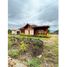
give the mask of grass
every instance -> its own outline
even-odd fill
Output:
[[[50,38],[51,36],[51,34],[49,34],[46,36],[47,35],[42,35],[42,38],[40,35],[36,36],[26,35],[10,35],[9,33],[8,38],[9,38],[13,36],[21,38],[26,38],[24,37],[31,38],[44,40],[45,38],[46,40]]]
[[[9,50],[8,53],[10,57],[14,58],[18,58],[19,54],[19,51],[16,49],[11,49],[13,50]]]
[[[44,46],[43,55],[41,58],[41,60],[44,59],[42,60],[47,61],[47,64],[49,62],[54,64],[56,66],[54,67],[58,67],[58,35],[56,34],[50,34],[46,35],[49,37],[40,37],[36,36],[38,37],[33,36],[29,36],[15,35],[10,35],[9,33],[8,37],[9,41],[10,46],[9,44],[9,50],[11,46],[10,38],[14,36],[23,40],[23,38],[28,38],[39,39],[43,41],[44,42]],[[33,60],[29,61],[29,64],[33,64],[33,66],[37,60],[35,59],[31,59]],[[12,51],[12,54],[14,54],[18,56],[18,53],[17,51]],[[17,54],[13,53],[16,52]],[[10,55],[11,55],[11,54],[10,53]],[[37,63],[38,63],[38,62],[37,61]],[[36,65],[37,65],[37,64],[36,63]],[[36,66],[34,66],[34,67],[35,67]]]
[[[40,59],[36,58],[33,58],[33,59],[27,62],[28,66],[29,67],[40,67],[41,62]]]
[[[56,66],[57,67],[58,67],[58,35],[51,35],[51,38],[45,40],[45,39],[42,40],[46,42],[44,48],[44,58],[47,59],[45,60],[49,62],[49,61],[55,64]]]

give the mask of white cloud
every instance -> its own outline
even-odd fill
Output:
[[[9,14],[8,12],[9,16],[8,19],[9,17],[9,22],[7,23],[17,25],[22,25],[22,26],[27,23],[41,25],[51,25],[49,26],[54,25],[58,25],[58,0],[9,0],[9,7],[8,5],[9,9],[8,8],[9,12]],[[54,27],[53,28],[54,30]]]

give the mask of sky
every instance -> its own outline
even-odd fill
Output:
[[[54,31],[58,29],[58,0],[8,0],[8,28],[13,29],[19,28],[24,26],[24,25],[28,23],[30,24],[41,25],[39,26],[44,25],[48,25],[51,27],[49,29],[52,31]]]

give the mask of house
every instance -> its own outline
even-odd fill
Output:
[[[12,32],[12,34],[16,34],[14,35],[19,34],[21,33],[21,31],[17,29],[13,29]]]
[[[21,33],[24,33],[26,35],[36,35],[43,34],[47,35],[49,26],[39,26],[27,24],[25,26],[19,29]]]

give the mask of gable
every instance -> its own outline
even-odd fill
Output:
[[[33,27],[31,25],[28,24],[22,28],[26,29],[33,29]]]

